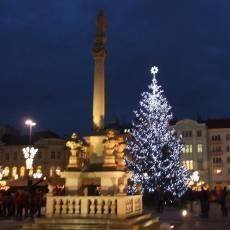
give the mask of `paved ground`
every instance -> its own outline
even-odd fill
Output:
[[[187,217],[182,217],[180,209],[170,208],[165,209],[162,214],[157,213],[152,210],[145,210],[149,212],[152,212],[154,216],[160,216],[160,226],[158,230],[166,230],[173,229],[169,226],[174,226],[173,230],[174,229],[179,230],[226,230],[230,229],[230,214],[227,218],[222,217],[219,205],[217,204],[211,204],[210,208],[209,219],[203,219],[199,217],[200,210],[199,209],[199,203],[194,204],[194,209],[193,213],[188,213]],[[30,222],[29,218],[25,220],[5,219],[1,219],[0,222],[0,230],[17,230],[21,229],[22,224]]]
[[[212,204],[210,205],[210,209],[209,218],[205,219],[199,217],[200,211],[199,204],[198,202],[193,205],[193,211],[192,213],[188,212],[188,215],[185,217],[182,216],[182,210],[173,208],[166,208],[162,214],[157,213],[153,211],[153,215],[158,215],[160,218],[160,230],[163,230],[170,229],[170,226],[175,227],[172,229],[183,230],[226,230],[230,229],[230,215],[227,217],[222,217],[222,216],[219,204]]]

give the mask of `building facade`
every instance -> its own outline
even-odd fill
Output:
[[[33,146],[39,149],[34,159],[33,168],[29,173],[31,176],[36,173],[40,173],[48,178],[59,176],[61,171],[64,170],[67,164],[68,158],[69,153],[65,146],[65,140],[56,138],[42,138],[34,142]],[[2,143],[0,147],[0,164],[2,176],[8,179],[13,179],[22,178],[27,175],[25,164],[25,159],[21,150],[28,145],[20,144],[21,143],[14,144],[10,144],[10,145]]]
[[[178,121],[173,127],[176,129],[177,135],[182,137],[182,142],[184,145],[182,158],[182,162],[185,167],[192,172],[194,171],[198,171],[199,172],[200,180],[206,183],[209,183],[209,173],[208,166],[209,168],[208,156],[208,152],[207,137],[208,139],[207,127],[205,123],[199,123],[196,121],[188,119]]]
[[[217,186],[217,187],[230,186],[230,120],[228,119],[224,119],[220,120],[207,120],[208,132],[209,154],[210,162],[209,160],[210,170],[210,183],[212,187]]]

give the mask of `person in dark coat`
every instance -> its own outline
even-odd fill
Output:
[[[227,216],[228,215],[226,205],[227,190],[227,189],[225,186],[223,190],[221,190],[220,197],[219,203],[220,201],[221,211],[223,216]]]
[[[201,217],[204,218],[208,218],[209,212],[209,195],[207,189],[206,191],[203,187],[201,188],[200,197],[201,213]]]

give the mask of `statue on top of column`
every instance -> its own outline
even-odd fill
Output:
[[[94,40],[93,52],[94,56],[105,56],[106,54],[106,50],[105,46],[106,38],[105,34],[107,29],[107,24],[108,26],[107,20],[105,14],[105,13],[102,9],[98,14],[97,16],[96,29],[95,42]]]

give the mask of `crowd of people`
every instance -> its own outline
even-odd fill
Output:
[[[214,202],[218,203],[223,217],[228,216],[229,213],[230,215],[230,191],[228,191],[226,187],[217,190],[216,187],[212,190],[204,189],[202,186],[201,191],[197,191],[189,190],[188,193],[188,198],[190,202],[190,211],[193,212],[193,203],[195,200],[199,200],[200,202],[200,211],[201,209],[200,217],[203,218],[208,218],[209,216],[210,206],[210,202]]]
[[[22,190],[14,191],[1,191],[0,194],[0,217],[4,217],[2,218],[9,217],[15,217],[20,219],[24,217],[24,218],[28,217],[32,218],[36,216],[39,217],[41,216],[41,211],[42,207],[44,204],[44,194],[41,190],[37,189],[34,193]]]

